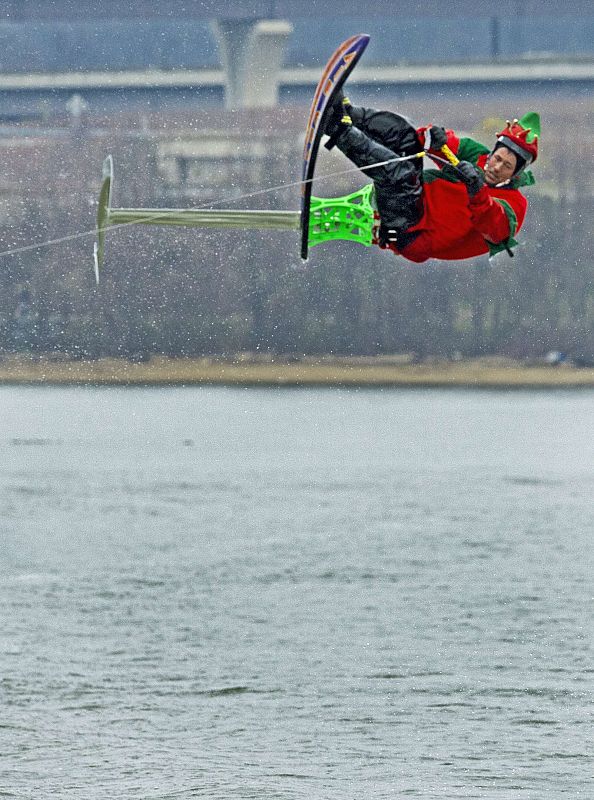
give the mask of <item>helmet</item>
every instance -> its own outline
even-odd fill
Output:
[[[538,141],[540,134],[540,116],[534,112],[529,112],[519,119],[508,121],[505,128],[498,134],[495,146],[493,151],[499,147],[504,146],[513,152],[518,157],[518,167],[515,174],[521,172],[526,165],[536,160],[538,151]]]

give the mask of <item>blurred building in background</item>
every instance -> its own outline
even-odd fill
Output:
[[[574,92],[591,91],[594,74],[594,13],[591,4],[576,0],[563,10],[550,0],[505,0],[495,3],[478,0],[471,5],[453,0],[424,10],[422,4],[406,0],[396,3],[379,0],[361,14],[360,3],[343,0],[338,13],[328,11],[328,5],[300,1],[268,2],[245,0],[159,3],[154,0],[139,0],[124,7],[109,0],[98,5],[87,0],[55,0],[50,4],[4,0],[0,5],[0,119],[49,118],[60,111],[73,93],[79,93],[96,113],[116,113],[120,109],[157,110],[221,107],[233,108],[307,103],[318,72],[335,45],[353,33],[366,31],[372,40],[354,79],[360,84],[381,87],[383,97],[477,94],[502,83],[540,93],[561,88]]]

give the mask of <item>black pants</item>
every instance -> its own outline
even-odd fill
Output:
[[[413,125],[405,118],[395,113],[352,106],[350,114],[354,125],[345,130],[337,141],[337,146],[357,167],[367,167],[373,164],[390,160],[396,156],[413,155],[423,149]],[[378,209],[383,227],[402,232],[419,221],[423,213],[422,194],[422,158],[371,167],[364,171],[374,182]],[[404,246],[406,237],[399,236],[398,240]]]

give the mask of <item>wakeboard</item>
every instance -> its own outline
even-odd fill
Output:
[[[314,175],[317,157],[326,119],[334,98],[355,67],[368,44],[370,37],[366,34],[359,34],[349,38],[338,47],[327,63],[316,88],[310,110],[306,131],[303,157],[301,211],[300,223],[301,229],[301,258],[307,261],[309,248],[309,231],[312,190],[312,180]]]

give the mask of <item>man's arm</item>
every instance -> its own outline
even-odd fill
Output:
[[[512,239],[523,221],[526,208],[525,198],[518,192],[513,190],[509,192],[508,199],[496,198],[491,195],[488,188],[485,184],[482,171],[466,161],[461,161],[457,168],[458,174],[465,185],[468,195],[468,205],[473,225],[487,241],[491,245],[497,245],[510,246],[516,242]]]
[[[434,125],[430,125],[417,129],[417,134],[426,151],[433,155],[442,156],[441,148],[445,145],[461,160],[466,161],[476,165],[479,157],[490,152],[485,145],[469,137],[459,138],[453,130]]]
[[[453,130],[434,125],[427,125],[417,129],[417,135],[424,149],[430,154],[442,156],[441,149],[446,144],[454,154],[458,154],[460,140]]]
[[[513,237],[517,227],[517,222],[513,210],[510,206],[511,216],[506,213],[505,207],[490,195],[487,188],[483,187],[474,197],[469,197],[469,207],[473,225],[490,244],[503,244]]]

